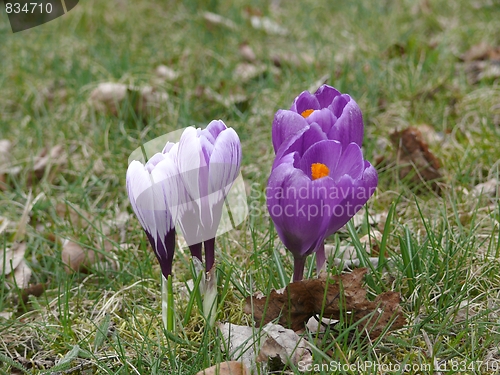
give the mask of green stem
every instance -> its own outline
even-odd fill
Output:
[[[173,290],[172,277],[173,276],[169,275],[167,280],[162,274],[162,318],[164,327],[167,331],[171,332],[175,332],[174,318],[175,314],[174,305],[174,297]]]

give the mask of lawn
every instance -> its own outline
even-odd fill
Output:
[[[0,271],[0,374],[192,374],[230,358],[219,330],[206,328],[199,307],[190,305],[185,282],[192,278],[189,251],[178,246],[173,265],[176,306],[182,325],[175,334],[164,332],[161,316],[161,269],[128,200],[125,181],[129,155],[147,141],[188,126],[205,127],[212,119],[221,119],[239,134],[243,155],[241,167],[250,212],[246,221],[216,240],[219,295],[218,321],[251,326],[252,316],[244,313],[245,298],[257,291],[267,292],[284,287],[292,275],[293,259],[280,242],[266,208],[264,192],[275,155],[271,139],[272,118],[278,109],[288,109],[297,95],[327,83],[355,99],[364,114],[363,156],[378,168],[379,185],[359,219],[326,240],[338,252],[329,258],[328,273],[341,274],[338,250],[354,248],[361,265],[379,257],[388,263],[372,266],[365,282],[370,300],[386,290],[400,293],[405,326],[372,340],[348,325],[318,334],[308,332],[314,366],[307,373],[297,365],[271,360],[264,371],[287,374],[315,373],[473,374],[496,373],[500,368],[500,218],[499,190],[500,154],[500,5],[493,0],[311,1],[175,1],[83,0],[65,16],[32,29],[12,34],[3,5],[0,20],[0,256],[15,248],[33,272],[22,289],[4,269]],[[125,100],[115,109],[100,112],[90,97],[101,82],[122,83],[130,88]],[[405,154],[401,132],[412,126],[429,148],[416,141],[418,156]],[[439,162],[439,179],[433,182],[421,165],[404,177],[407,163],[418,164],[417,158]],[[92,254],[76,272],[64,262],[63,255],[72,249]],[[152,87],[159,102],[154,108],[138,106],[143,87]],[[346,366],[334,371],[325,365],[331,363],[348,365],[373,364],[362,369]],[[306,277],[316,277],[312,256],[306,267]],[[369,233],[368,254],[358,240]],[[207,11],[222,16],[215,20]]]

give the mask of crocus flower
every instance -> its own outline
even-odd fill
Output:
[[[227,128],[222,120],[214,120],[204,129],[186,128],[180,139],[177,163],[182,183],[188,195],[188,200],[180,206],[178,222],[193,255],[201,261],[202,243],[204,244],[206,272],[210,270],[214,263],[214,246],[217,229],[221,218],[224,200],[239,173],[241,160],[241,146],[237,133],[231,128]]]
[[[272,139],[275,152],[277,154],[281,145],[289,138],[305,127],[312,124],[317,124],[321,130],[325,139],[338,140],[345,148],[351,141],[361,147],[363,138],[363,126],[362,113],[356,102],[348,94],[342,94],[334,88],[327,85],[322,85],[313,95],[307,91],[302,92],[294,101],[290,110],[278,110],[274,118],[272,132]]]
[[[363,129],[361,113],[353,100],[328,86],[323,86],[313,96],[307,92],[301,94],[295,101],[290,111],[278,111],[273,126],[273,143],[276,153],[276,157],[266,190],[268,210],[281,240],[294,256],[294,281],[302,279],[306,256],[316,252],[318,269],[322,266],[325,260],[324,247],[324,239],[345,225],[366,202],[375,190],[378,182],[377,172],[371,164],[364,160],[360,147],[362,139]],[[315,112],[319,113],[311,119]]]
[[[142,226],[154,250],[161,267],[162,273],[166,279],[171,274],[175,243],[175,224],[168,203],[175,205],[179,199],[179,195],[183,190],[179,183],[176,161],[176,154],[178,146],[168,142],[162,153],[157,153],[144,165],[139,161],[135,160],[130,163],[126,176],[126,182],[128,194],[133,210]]]

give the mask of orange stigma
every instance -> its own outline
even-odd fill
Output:
[[[311,166],[312,179],[315,180],[329,175],[329,169],[325,164],[319,163],[313,163]]]
[[[306,110],[301,113],[302,117],[306,118],[310,116],[314,111],[313,109],[308,109]]]

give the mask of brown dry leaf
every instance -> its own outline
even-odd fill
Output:
[[[28,303],[29,297],[31,295],[38,297],[42,295],[46,288],[46,284],[42,283],[37,284],[33,285],[27,287],[22,291],[21,298],[24,304]]]
[[[3,254],[0,252],[0,273],[6,276],[10,274],[14,270],[23,262],[27,246],[25,242],[16,242],[9,248],[3,250]]]
[[[92,249],[83,249],[81,245],[69,240],[66,240],[63,246],[61,256],[62,261],[65,267],[65,271],[68,273],[75,271],[88,272],[88,268],[96,262],[102,258],[102,255],[96,251]]]
[[[195,375],[250,375],[250,373],[244,364],[240,362],[232,361],[223,362],[201,371]]]
[[[26,183],[29,187],[36,181],[41,180],[45,175],[47,182],[51,183],[56,176],[59,169],[67,163],[67,156],[62,145],[56,145],[49,150],[45,147],[34,159],[34,164],[32,169],[28,174]],[[10,168],[5,172],[11,176],[15,176],[21,173],[22,169],[20,166]]]
[[[439,192],[441,187],[435,181],[443,177],[439,170],[440,164],[437,158],[430,152],[427,144],[424,140],[420,130],[414,127],[409,127],[401,131],[395,131],[390,136],[392,142],[397,149],[397,164],[399,168],[399,178],[403,179],[409,176],[411,181],[416,184],[424,183],[428,183],[432,190]]]
[[[168,101],[168,96],[166,93],[157,91],[153,87],[147,86],[140,87],[110,82],[105,82],[98,85],[90,94],[90,101],[96,110],[117,116],[120,112],[122,106],[127,100],[132,105],[136,113],[146,114],[151,110],[159,108]]]
[[[473,46],[460,57],[464,61],[466,62],[482,60],[500,60],[500,47],[493,48],[487,43],[483,41]]]
[[[358,326],[362,331],[367,332],[371,338],[376,338],[387,328],[394,329],[401,328],[406,322],[401,312],[399,292],[385,292],[376,297],[373,302],[366,299],[367,290],[362,287],[362,280],[367,271],[367,268],[360,268],[348,273],[334,276],[328,279],[326,274],[317,279],[303,280],[299,282],[290,283],[283,291],[272,291],[268,298],[260,294],[246,298],[245,312],[253,314],[256,324],[265,324],[279,317],[279,324],[289,327],[295,331],[303,329],[310,317],[319,314],[326,318],[340,320],[341,315],[349,311],[354,323],[364,319]]]
[[[500,77],[500,46],[496,47],[491,46],[485,42],[482,42],[473,46],[460,57],[464,62],[466,72],[470,83],[474,84],[485,79],[494,79]]]

